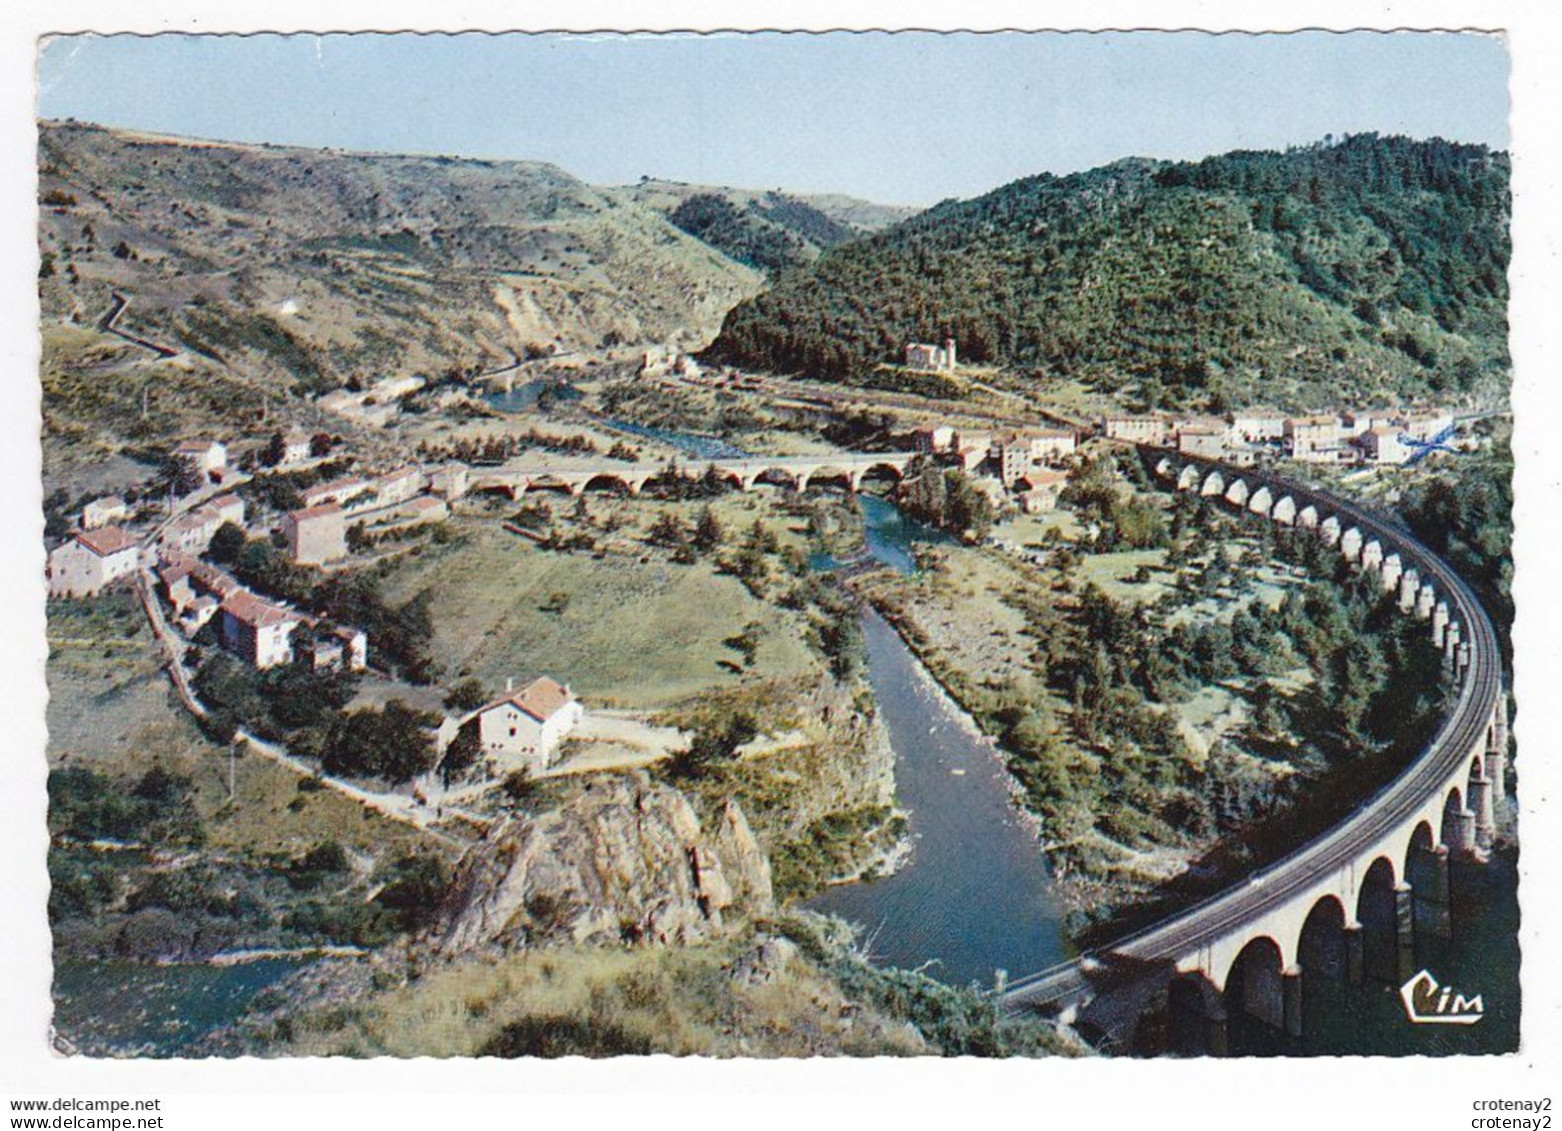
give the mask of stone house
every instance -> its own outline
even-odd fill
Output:
[[[371,486],[375,493],[375,506],[395,505],[408,501],[422,492],[428,486],[428,479],[418,467],[408,466],[377,477],[372,481]]]
[[[172,521],[166,526],[160,539],[164,553],[180,555],[199,555],[207,550],[216,532],[227,521],[222,512],[209,503],[185,513]],[[238,511],[242,525],[242,502]]]
[[[83,530],[93,529],[128,519],[130,513],[129,508],[124,499],[116,495],[112,495],[93,500],[84,506],[81,517],[81,526]]]
[[[1069,476],[1066,471],[1044,468],[1033,470],[1019,479],[1016,485],[1019,489],[1018,500],[1022,511],[1028,515],[1056,508],[1060,494],[1067,484]]]
[[[1267,443],[1283,439],[1285,432],[1285,415],[1279,412],[1259,409],[1249,409],[1231,413],[1229,419],[1230,429],[1234,437],[1248,443]]]
[[[299,491],[307,509],[320,506],[327,503],[334,503],[342,505],[369,492],[372,488],[369,482],[354,476],[348,476],[312,486]]]
[[[1178,449],[1180,453],[1201,457],[1219,459],[1227,453],[1229,435],[1225,430],[1206,426],[1181,428],[1178,433]]]
[[[1171,430],[1170,423],[1166,418],[1153,414],[1139,415],[1115,415],[1103,417],[1102,432],[1106,438],[1134,443],[1162,445],[1169,439]]]
[[[1335,462],[1341,458],[1343,425],[1337,416],[1330,415],[1317,415],[1287,419],[1285,429],[1285,437],[1290,458],[1304,462]]]
[[[347,523],[345,513],[339,505],[327,504],[312,506],[290,512],[282,518],[281,529],[289,554],[295,562],[302,564],[321,564],[346,557],[348,550],[346,539]]]
[[[111,584],[134,573],[139,562],[139,545],[133,537],[118,526],[107,525],[80,533],[54,549],[48,556],[46,575],[49,595],[54,596],[86,596],[96,594]]]

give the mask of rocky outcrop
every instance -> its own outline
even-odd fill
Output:
[[[767,914],[773,910],[770,867],[737,803],[728,801],[705,829],[684,793],[641,774],[594,781],[581,796],[553,812],[511,819],[470,852],[459,868],[433,941],[449,953],[495,943],[519,945],[548,940],[582,943],[615,940],[684,943],[715,936],[731,918]]]

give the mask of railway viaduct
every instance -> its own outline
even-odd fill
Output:
[[[1456,683],[1453,706],[1426,747],[1388,784],[1338,825],[1237,886],[1084,958],[1010,983],[1004,995],[1007,1007],[1048,1011],[1094,1034],[1107,1046],[1125,1046],[1149,1006],[1165,1007],[1174,1051],[1222,1053],[1233,1009],[1294,1037],[1303,1033],[1303,994],[1315,979],[1404,983],[1416,974],[1416,936],[1447,937],[1452,933],[1450,862],[1457,858],[1484,860],[1492,849],[1498,808],[1506,803],[1507,712],[1497,638],[1476,597],[1450,567],[1403,529],[1355,505],[1269,473],[1153,449],[1140,449],[1149,470],[1165,486],[1209,498],[1252,518],[1314,533],[1381,586],[1405,614],[1423,621]]]
[[[717,473],[746,492],[761,482],[781,482],[802,492],[814,481],[838,482],[855,492],[868,475],[884,473],[898,480],[917,453],[909,452],[841,453],[828,456],[726,458],[690,464],[685,470],[696,473],[713,466]],[[473,468],[469,481],[472,490],[507,490],[514,498],[533,490],[567,491],[571,495],[579,495],[589,488],[610,487],[638,495],[646,483],[668,471],[668,464],[603,461],[594,464],[524,469],[502,468]]]

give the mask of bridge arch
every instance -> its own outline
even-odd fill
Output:
[[[1397,984],[1398,962],[1399,922],[1397,891],[1399,883],[1394,864],[1388,856],[1378,856],[1371,863],[1361,881],[1358,893],[1355,919],[1362,926],[1364,970],[1368,977]]]
[[[904,478],[905,470],[904,466],[890,461],[877,461],[859,469],[857,475],[859,482],[869,479],[888,479],[898,483]]]
[[[1328,515],[1318,525],[1319,536],[1328,544],[1332,546],[1338,543],[1341,537],[1341,524],[1339,518],[1334,515]]]
[[[1297,515],[1296,525],[1304,529],[1316,529],[1319,524],[1319,513],[1315,505],[1309,503],[1303,507]]]
[[[1286,967],[1280,943],[1270,936],[1262,935],[1251,939],[1237,955],[1226,975],[1222,989],[1228,1018],[1244,1015],[1255,1019],[1272,1029],[1282,1030],[1285,1023],[1283,975]]]
[[[605,489],[613,494],[631,494],[636,493],[635,484],[626,476],[609,472],[599,472],[585,479],[580,485],[581,492]]]
[[[814,468],[797,472],[798,490],[803,491],[818,483],[835,481],[850,491],[855,491],[859,481],[859,472],[851,468],[830,464],[821,464]]]
[[[1286,495],[1279,499],[1275,504],[1270,514],[1275,522],[1286,525],[1294,525],[1297,520],[1297,504],[1293,497]]]
[[[1264,517],[1269,517],[1274,504],[1271,491],[1267,485],[1261,485],[1253,493],[1247,505],[1250,511]]]
[[[1190,464],[1183,468],[1177,477],[1177,490],[1182,491],[1192,491],[1200,486],[1200,472],[1197,466]]]
[[[1204,479],[1200,491],[1201,496],[1214,497],[1222,496],[1225,489],[1225,481],[1220,472],[1216,470],[1210,472]]]
[[[1299,929],[1295,951],[1304,980],[1304,988],[1321,980],[1343,982],[1348,972],[1348,956],[1346,929],[1349,919],[1343,902],[1339,896],[1329,893],[1314,903]]]
[[[1154,469],[1157,476],[1164,479],[1169,479],[1174,478],[1176,469],[1169,457],[1162,457],[1156,464]]]
[[[1227,489],[1224,496],[1227,501],[1237,507],[1242,507],[1246,505],[1250,494],[1250,490],[1245,480],[1237,479]]]

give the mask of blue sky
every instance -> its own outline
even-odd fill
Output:
[[[1500,38],[1473,34],[1393,33],[1218,35],[1198,33],[885,34],[666,36],[503,35],[77,36],[48,40],[39,55],[38,114],[200,137],[369,150],[548,160],[593,183],[624,183],[646,175],[695,182],[812,192],[838,191],[886,202],[920,204],[977,194],[1024,175],[1085,169],[1129,155],[1190,159],[1235,148],[1272,148],[1363,130],[1508,145],[1508,56]]]

